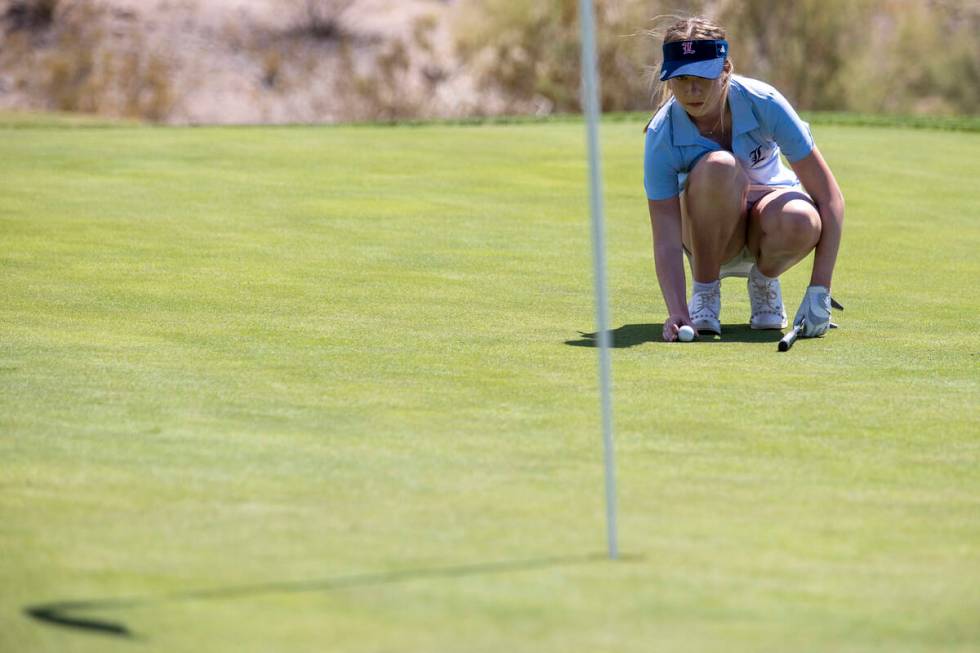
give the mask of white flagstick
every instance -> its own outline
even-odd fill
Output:
[[[592,0],[580,0],[580,15],[582,38],[582,98],[586,116],[590,180],[590,208],[591,212],[596,308],[600,365],[600,386],[604,449],[608,552],[611,560],[618,557],[616,513],[616,488],[611,409],[611,370],[609,349],[611,344],[611,336],[608,324],[608,304],[605,271],[606,267],[605,258],[604,226],[598,134],[598,126],[600,110],[595,38],[595,18]]]

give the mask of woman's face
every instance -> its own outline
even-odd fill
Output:
[[[690,76],[681,76],[670,79],[669,82],[672,93],[688,114],[694,117],[710,116],[718,111],[726,76],[722,75],[715,79],[708,79]]]

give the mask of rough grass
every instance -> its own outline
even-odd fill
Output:
[[[739,281],[725,281],[722,341],[670,346],[655,341],[663,311],[654,273],[641,184],[642,121],[608,123],[603,130],[613,320],[618,346],[613,355],[623,561],[605,562],[599,425],[593,323],[582,126],[574,123],[389,128],[51,129],[28,126],[0,131],[0,588],[0,651],[270,651],[971,651],[980,646],[980,460],[976,329],[980,236],[976,226],[980,136],[944,131],[818,126],[815,134],[848,197],[846,237],[833,291],[846,308],[839,331],[777,355],[774,335],[749,332],[747,297]],[[43,624],[23,610],[80,601],[67,615],[127,627],[135,640]],[[791,313],[808,277],[803,265],[783,278]]]

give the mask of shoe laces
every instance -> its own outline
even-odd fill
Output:
[[[715,288],[711,290],[695,293],[693,298],[694,300],[693,313],[696,314],[707,312],[714,316],[715,313],[714,304],[720,300],[720,288]]]
[[[778,279],[772,279],[768,281],[763,279],[753,278],[750,285],[754,304],[763,304],[757,308],[759,313],[766,312],[781,313],[782,309],[782,304],[780,300],[780,294],[778,290]]]

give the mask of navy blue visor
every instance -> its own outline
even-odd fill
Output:
[[[724,40],[695,40],[691,41],[677,41],[663,44],[663,61],[660,78],[662,82],[679,76],[690,76],[711,79],[719,77],[722,73],[725,61],[728,55],[728,42]]]

